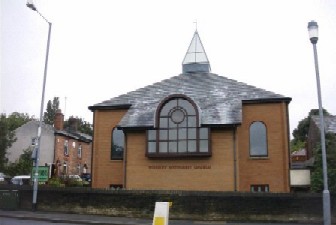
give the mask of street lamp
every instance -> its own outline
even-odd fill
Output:
[[[313,21],[312,21],[308,23],[308,31],[310,40],[313,45],[314,55],[315,66],[316,76],[317,87],[318,99],[319,108],[320,126],[321,141],[322,153],[323,178],[324,187],[323,194],[323,209],[324,225],[330,225],[331,223],[330,197],[330,194],[328,188],[327,164],[326,156],[325,135],[325,131],[323,113],[320,82],[318,63],[317,51],[316,46],[318,39],[318,27],[317,22]]]
[[[41,104],[40,109],[40,118],[39,125],[37,133],[37,146],[35,154],[35,172],[33,176],[34,178],[33,192],[32,209],[36,210],[37,195],[38,187],[38,173],[39,159],[39,155],[41,143],[42,122],[43,118],[44,99],[45,93],[45,89],[47,74],[48,59],[50,42],[51,29],[52,23],[47,20],[37,9],[32,1],[33,0],[28,0],[26,6],[34,11],[35,11],[47,22],[49,26],[48,35],[47,45],[45,61],[44,74],[42,92]]]

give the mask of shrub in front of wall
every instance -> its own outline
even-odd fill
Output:
[[[64,185],[61,179],[59,178],[52,178],[48,180],[48,185],[52,187],[60,187],[64,186]]]
[[[68,179],[66,185],[66,186],[71,187],[83,187],[83,181],[81,181],[74,179]]]

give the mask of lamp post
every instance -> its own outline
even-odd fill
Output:
[[[32,210],[36,210],[37,195],[38,187],[38,175],[39,157],[41,142],[42,123],[43,117],[44,100],[45,94],[45,89],[47,74],[48,61],[49,51],[50,41],[51,29],[52,23],[47,20],[37,9],[33,3],[33,2],[28,0],[26,6],[34,11],[35,11],[47,22],[49,27],[46,54],[45,61],[44,74],[43,81],[42,94],[40,110],[40,118],[39,125],[37,133],[37,146],[35,154],[35,172],[33,176],[34,177],[33,181],[34,181],[33,187],[33,191]]]
[[[318,27],[317,22],[313,21],[312,21],[308,23],[308,31],[310,40],[313,45],[314,55],[315,67],[316,75],[317,89],[319,109],[320,125],[321,142],[322,152],[323,179],[324,188],[323,193],[323,209],[324,225],[330,225],[331,223],[330,197],[330,194],[328,188],[327,164],[326,156],[325,135],[325,131],[323,113],[320,82],[318,63],[317,50],[316,46],[318,39]]]

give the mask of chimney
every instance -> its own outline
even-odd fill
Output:
[[[78,124],[78,119],[73,117],[70,117],[68,121],[69,121],[69,131],[72,132],[77,132]]]
[[[61,109],[58,109],[56,112],[54,120],[54,128],[57,130],[63,130],[64,128],[64,116],[61,111]]]

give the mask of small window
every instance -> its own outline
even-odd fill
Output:
[[[253,157],[267,157],[268,155],[267,142],[267,133],[265,123],[257,121],[259,122],[253,122],[250,126],[249,132],[250,138],[250,156]]]
[[[38,144],[38,138],[37,137],[33,137],[32,140],[32,146],[34,146]]]
[[[117,189],[122,189],[123,187],[123,185],[121,184],[110,184],[110,188],[112,189],[119,190]]]
[[[119,160],[123,159],[124,149],[124,132],[121,130],[117,130],[119,129],[115,128],[112,130],[112,134],[111,159],[114,160]]]
[[[64,155],[68,156],[69,155],[68,148],[68,140],[65,140],[64,143]]]
[[[64,160],[62,172],[64,175],[67,174],[67,162],[65,161]]]
[[[269,192],[269,185],[267,184],[254,184],[256,185],[251,185],[250,188],[251,192]]]
[[[77,152],[78,158],[82,158],[82,146],[80,143],[78,146]]]
[[[81,164],[79,162],[77,165],[77,173],[80,174],[81,174]]]

